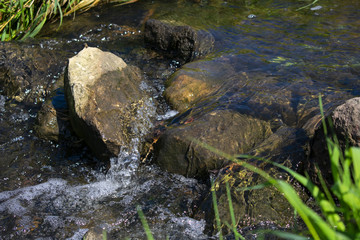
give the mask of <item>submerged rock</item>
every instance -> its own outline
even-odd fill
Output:
[[[298,224],[298,220],[294,212],[292,207],[285,197],[273,186],[267,186],[259,187],[263,184],[266,184],[266,180],[259,175],[241,166],[240,164],[234,163],[222,169],[219,173],[214,184],[218,206],[219,216],[222,222],[226,222],[231,223],[231,218],[229,210],[229,205],[226,187],[226,182],[229,184],[235,219],[237,228],[240,229],[251,226],[257,229],[260,225],[263,229],[278,228],[276,229],[285,228],[290,229]],[[213,209],[211,192],[209,193],[202,204],[200,208],[199,214],[205,214],[205,218],[208,222],[209,229],[216,229],[216,222]],[[259,162],[253,162],[259,169],[263,169],[272,177],[283,180],[290,183],[291,179],[289,175],[270,164]],[[293,186],[303,200],[307,200],[308,196],[300,185],[295,183]],[[257,185],[258,188],[251,189]],[[226,233],[226,227],[224,229]]]
[[[42,107],[39,111],[37,117],[37,122],[34,128],[36,133],[39,138],[55,141],[59,141],[59,134],[65,130],[59,127],[58,118],[58,114],[55,108],[52,103],[51,99],[48,99],[42,106]]]
[[[164,95],[173,108],[181,112],[185,111],[191,108],[205,108],[217,106],[221,108],[226,108],[235,110],[263,120],[277,121],[278,125],[285,124],[288,126],[301,128],[313,117],[319,113],[319,106],[318,97],[321,90],[323,94],[323,101],[327,108],[336,104],[349,97],[348,93],[337,92],[329,88],[325,84],[300,76],[292,81],[286,81],[280,76],[258,72],[257,69],[247,69],[239,63],[242,60],[237,56],[226,55],[213,59],[196,61],[183,65],[181,69],[174,73],[167,82],[166,88]]]
[[[229,110],[215,110],[199,116],[186,116],[179,125],[175,124],[169,126],[165,132],[161,135],[155,146],[155,157],[157,165],[170,172],[180,174],[189,177],[203,178],[208,176],[210,170],[217,170],[223,167],[228,163],[227,159],[220,158],[219,155],[206,148],[200,146],[196,141],[201,141],[211,146],[228,154],[236,154],[245,153],[249,151],[271,134],[270,123]]]
[[[235,72],[234,68],[228,63],[214,60],[215,61],[196,61],[187,64],[177,71],[167,80],[164,95],[167,101],[178,111],[182,112],[196,105],[200,101],[214,93],[221,88],[226,88],[226,83],[230,81],[231,77],[234,76]]]
[[[146,44],[147,44],[155,48],[168,53],[174,58],[182,62],[188,62],[198,57],[203,56],[211,52],[213,48],[214,42],[214,37],[210,33],[203,30],[196,30],[189,26],[182,25],[178,25],[161,21],[160,20],[150,19],[145,23],[145,27],[144,36]]]
[[[84,49],[75,56],[69,60],[68,71],[65,81],[66,96],[68,101],[72,127],[78,136],[84,139],[97,156],[104,159],[118,155],[121,146],[129,147],[133,146],[131,142],[144,135],[152,125],[151,117],[155,112],[155,108],[145,89],[146,84],[140,71],[137,67],[127,65],[122,59],[109,52],[104,52],[96,48],[89,47]]]
[[[34,127],[35,132],[38,137],[42,139],[54,141],[59,141],[60,138],[65,136],[70,128],[70,124],[68,114],[68,108],[65,97],[64,92],[64,75],[62,75],[52,86],[46,100],[42,105],[40,109],[37,114],[37,120]]]
[[[41,43],[34,44],[14,42],[0,42],[0,90],[3,94],[20,102],[35,103],[43,102],[49,91],[57,74],[62,73],[65,59],[64,53],[60,53],[50,49],[42,48]]]
[[[99,227],[94,227],[92,228],[86,232],[86,233],[83,237],[84,240],[100,240],[105,239],[109,240],[114,239],[110,237],[112,236],[108,236],[107,232],[106,230]]]

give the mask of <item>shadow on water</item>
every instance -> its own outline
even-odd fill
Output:
[[[174,124],[185,117],[213,109],[231,109],[273,122],[273,132],[285,125],[298,128],[292,135],[293,145],[283,147],[279,152],[303,156],[304,152],[296,150],[308,138],[301,128],[312,117],[317,114],[317,99],[319,92],[324,95],[325,110],[349,98],[360,94],[360,61],[359,57],[360,21],[360,1],[350,0],[337,2],[325,0],[317,2],[321,7],[296,11],[304,3],[300,1],[271,1],[267,0],[241,1],[153,1],[143,1],[119,7],[115,4],[104,5],[77,16],[75,20],[67,18],[58,32],[56,23],[47,25],[39,38],[28,42],[44,49],[62,52],[65,60],[80,51],[85,43],[117,54],[127,62],[141,67],[150,82],[154,98],[159,101],[158,114],[160,120],[170,110],[162,97],[165,81],[178,67],[177,63],[144,47],[142,35],[143,23],[150,18],[174,21],[210,31],[216,39],[215,52],[206,59],[186,66],[190,69],[204,71],[221,87],[199,105],[173,119]],[[98,161],[84,145],[76,140],[56,143],[38,139],[34,134],[33,127],[40,104],[28,105],[0,95],[0,164],[2,170],[0,174],[0,239],[80,239],[88,229],[99,226],[107,229],[115,239],[129,237],[142,240],[145,236],[136,212],[136,205],[141,205],[155,235],[160,239],[208,239],[212,238],[204,233],[205,219],[193,219],[207,186],[196,180],[166,173],[156,167],[141,164],[138,151],[123,149],[119,157],[111,160],[110,169],[106,170],[105,164]],[[53,98],[55,108],[62,112],[63,97],[61,92]]]

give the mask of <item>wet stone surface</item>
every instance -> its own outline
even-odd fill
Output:
[[[0,236],[5,239],[67,238],[81,239],[89,229],[104,228],[112,239],[132,238],[144,240],[145,236],[135,206],[141,205],[156,239],[215,239],[208,175],[216,179],[222,218],[228,219],[226,200],[225,181],[230,183],[240,230],[247,239],[257,239],[259,229],[275,229],[290,230],[295,222],[288,205],[274,189],[242,191],[238,189],[262,182],[258,176],[237,166],[229,165],[222,158],[219,165],[211,154],[186,141],[187,136],[201,137],[210,143],[218,144],[233,153],[240,152],[266,157],[301,172],[309,141],[319,123],[318,96],[322,94],[325,112],[329,112],[349,99],[359,96],[359,1],[345,0],[340,3],[325,1],[321,3],[321,8],[296,11],[303,4],[298,1],[259,1],[248,4],[242,1],[187,1],[143,0],[127,5],[105,4],[73,18],[64,18],[64,25],[57,31],[58,23],[48,23],[37,39],[24,42],[0,43],[0,175]],[[120,149],[120,156],[109,159],[109,164],[99,161],[82,140],[69,129],[59,137],[57,142],[39,139],[34,127],[42,114],[39,110],[44,100],[43,110],[52,103],[57,112],[55,83],[64,72],[66,61],[83,49],[85,43],[90,47],[97,47],[121,57],[128,64],[137,66],[152,88],[151,96],[159,102],[154,123],[159,134],[149,142],[155,154],[145,164],[140,163],[140,154],[137,147]],[[179,23],[209,32],[215,39],[213,52],[201,60],[185,64],[146,47],[144,41],[144,23],[150,19]],[[180,154],[171,158],[178,159],[188,156],[198,159],[210,156],[210,165],[192,164],[198,169],[185,167],[179,173],[190,176],[206,176],[204,182],[160,170],[154,162],[168,162],[162,166],[171,169],[174,165],[165,155],[179,150]],[[232,132],[247,132],[259,124],[263,130],[253,132],[248,143]],[[259,166],[276,176],[292,181],[281,172],[259,162]],[[171,139],[183,147],[167,147],[164,139]],[[132,143],[137,144],[141,141],[135,137]],[[265,208],[263,202],[267,203],[274,208]],[[301,188],[296,188],[306,201]],[[215,122],[214,126],[207,125],[208,122]]]

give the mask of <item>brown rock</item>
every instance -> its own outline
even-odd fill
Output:
[[[132,147],[132,139],[143,136],[152,125],[151,118],[155,111],[150,98],[140,86],[144,80],[139,69],[133,66],[129,66],[120,58],[111,53],[102,51],[96,48],[87,47],[83,49],[79,54],[69,60],[68,73],[65,83],[65,87],[68,101],[72,127],[79,137],[83,138],[98,157],[107,159],[108,157],[117,156],[121,146]]]
[[[181,125],[177,125],[170,126],[160,138],[155,146],[155,158],[157,163],[164,169],[170,172],[180,174],[189,177],[203,178],[208,176],[210,170],[214,170],[222,168],[229,160],[220,157],[215,153],[198,145],[194,139],[206,143],[215,148],[229,154],[237,154],[244,153],[249,151],[271,134],[270,124],[266,122],[229,110],[215,110],[196,118],[189,116]]]
[[[145,24],[144,37],[147,44],[155,48],[170,54],[173,58],[177,59],[182,62],[188,62],[200,56],[204,56],[212,51],[214,43],[214,38],[210,33],[203,30],[196,30],[189,26],[183,25],[177,25],[173,23],[169,23],[153,19],[149,19]]]

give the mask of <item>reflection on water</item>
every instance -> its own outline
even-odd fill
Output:
[[[199,1],[147,1],[143,0],[126,6],[104,5],[76,17],[76,21],[65,19],[63,28],[58,32],[54,31],[57,25],[49,24],[36,43],[43,48],[64,52],[70,57],[82,48],[84,43],[111,51],[121,56],[128,62],[139,66],[153,85],[155,98],[161,103],[165,80],[178,65],[157,55],[146,55],[142,39],[142,24],[148,17],[183,23],[209,30],[216,39],[215,52],[206,61],[195,64],[194,71],[202,70],[217,79],[226,78],[220,83],[223,88],[199,107],[200,111],[214,106],[230,108],[266,119],[287,124],[291,126],[301,127],[309,116],[301,115],[306,109],[315,109],[317,105],[316,99],[319,93],[325,94],[329,103],[360,95],[359,77],[360,73],[359,44],[360,34],[360,1],[348,0],[335,3],[329,0],[318,1],[319,6],[296,11],[302,5],[302,1]],[[210,238],[204,233],[205,219],[192,219],[207,187],[195,180],[165,173],[153,166],[141,165],[136,147],[132,152],[123,149],[118,159],[111,159],[111,168],[106,171],[106,164],[98,162],[84,145],[75,141],[70,143],[60,142],[56,144],[40,140],[34,136],[33,127],[39,106],[20,103],[0,95],[0,213],[0,239],[80,239],[87,230],[93,227],[105,228],[117,239],[128,237],[144,239],[144,233],[136,212],[136,206],[141,204],[155,236],[159,239],[205,239]],[[172,117],[178,113],[160,104],[158,121]]]

